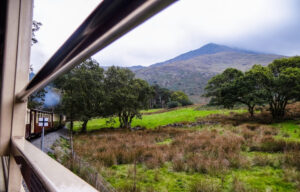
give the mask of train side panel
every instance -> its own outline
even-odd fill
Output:
[[[66,116],[64,115],[55,114],[52,112],[48,112],[35,109],[27,109],[26,128],[25,136],[27,139],[34,135],[39,135],[43,132],[42,131],[43,126],[40,126],[39,121],[42,118],[47,118],[48,120],[48,124],[45,126],[44,127],[45,131],[49,131],[55,129],[63,128],[65,125],[66,120]]]

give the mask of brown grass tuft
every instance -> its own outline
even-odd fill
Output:
[[[229,131],[220,133],[216,130],[193,131],[181,129],[163,128],[164,129],[153,130],[127,131],[114,131],[101,133],[90,135],[80,135],[75,140],[75,151],[81,156],[85,157],[91,162],[98,165],[110,166],[120,164],[132,164],[134,161],[145,164],[148,168],[153,169],[161,166],[168,161],[172,161],[173,171],[185,171],[207,173],[213,174],[220,171],[224,171],[231,167],[238,168],[246,164],[245,159],[241,156],[240,151],[245,139]],[[172,138],[172,143],[168,145],[157,144],[157,143]]]
[[[190,186],[190,192],[221,192],[222,190],[221,185],[210,179],[202,179],[198,181],[197,181]]]

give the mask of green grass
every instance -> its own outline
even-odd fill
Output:
[[[296,192],[296,186],[292,183],[284,181],[283,176],[283,170],[270,167],[252,167],[249,169],[242,169],[232,170],[220,175],[212,175],[197,173],[175,172],[171,170],[171,163],[166,163],[163,167],[155,169],[148,169],[142,165],[137,165],[137,186],[144,191],[151,189],[162,192],[186,192],[190,191],[190,186],[197,181],[205,179],[209,181],[208,184],[214,183],[222,187],[222,191],[227,192],[232,191],[232,183],[234,177],[238,178],[241,182],[243,182],[246,188],[252,190],[259,192],[271,191],[286,192]],[[133,165],[118,165],[105,169],[102,173],[106,180],[112,184],[116,188],[120,188],[133,182]]]
[[[179,108],[181,109],[166,112],[157,114],[143,115],[143,119],[133,119],[132,126],[133,127],[139,126],[144,127],[148,129],[152,129],[157,127],[175,123],[184,122],[194,122],[197,118],[202,117],[204,117],[213,114],[229,114],[229,112],[234,112],[241,113],[246,111],[241,109],[237,110],[204,110],[198,111],[200,110],[194,110],[194,106],[189,108]],[[115,122],[116,123],[107,124],[106,122],[110,119],[100,118],[98,119],[93,119],[88,122],[87,126],[87,130],[89,131],[96,130],[107,127],[115,127],[113,128],[119,127],[119,122],[117,118],[114,118]],[[80,130],[82,122],[75,122],[74,125],[74,130]]]
[[[163,108],[157,108],[159,109],[154,109],[142,110],[139,112],[144,113],[152,113],[164,110]]]
[[[274,138],[283,139],[289,141],[296,141],[300,142],[300,125],[299,127],[300,122],[298,121],[284,121],[286,122],[277,123],[272,125],[280,129],[280,131],[278,135]]]
[[[165,139],[164,141],[158,142],[155,144],[162,145],[168,145],[172,143],[173,141],[173,139],[169,138]]]

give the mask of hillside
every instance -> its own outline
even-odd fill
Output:
[[[156,83],[163,87],[173,90],[181,90],[188,94],[191,99],[195,102],[204,102],[200,97],[204,92],[204,88],[208,80],[215,75],[225,70],[226,68],[231,67],[239,69],[244,71],[250,68],[255,64],[259,64],[266,65],[270,63],[274,60],[285,56],[272,54],[268,54],[245,50],[233,48],[227,46],[210,43],[200,48],[180,55],[172,59],[143,68],[134,71],[137,77],[145,80],[152,84]]]

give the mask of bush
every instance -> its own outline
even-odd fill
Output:
[[[168,108],[175,108],[179,106],[180,105],[179,102],[175,101],[171,101],[167,103]]]
[[[189,100],[182,100],[181,103],[182,106],[186,106],[194,104]]]
[[[253,159],[252,161],[253,165],[258,166],[270,166],[275,168],[279,168],[281,166],[282,162],[282,158],[278,157],[273,157],[269,155],[256,155]]]
[[[286,141],[282,139],[275,139],[271,136],[264,136],[258,145],[250,146],[250,151],[254,151],[273,152],[281,152],[288,151],[299,150],[300,148],[300,143],[292,141]]]
[[[174,171],[180,172],[181,171],[185,171],[186,170],[184,161],[181,159],[174,159],[172,162],[172,166]]]

